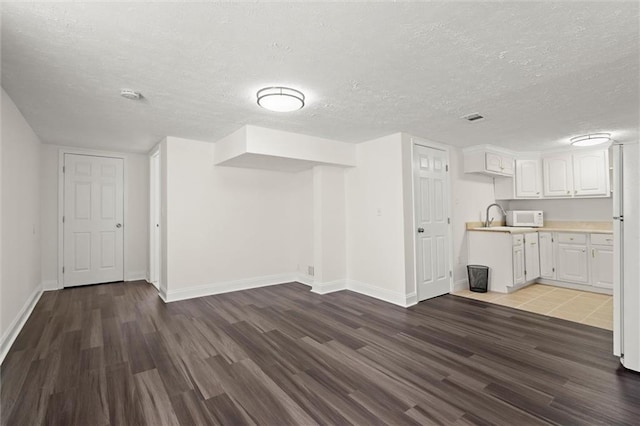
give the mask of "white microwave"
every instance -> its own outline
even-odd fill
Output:
[[[543,218],[543,211],[533,211],[516,210],[512,211],[507,211],[506,220],[507,226],[520,227],[543,227],[544,223]]]

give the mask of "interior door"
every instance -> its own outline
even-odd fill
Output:
[[[64,186],[63,249],[64,253],[63,273],[64,287],[119,281],[123,281],[123,159],[116,158],[70,154],[64,154]]]
[[[426,147],[414,144],[414,174],[416,241],[416,255],[417,289],[418,300],[423,300],[445,294],[450,292],[450,262],[449,258],[450,234],[448,200],[448,155],[446,151]]]
[[[161,245],[160,224],[161,202],[161,196],[160,153],[158,152],[150,157],[150,238],[150,282],[157,288],[159,288],[161,265]]]

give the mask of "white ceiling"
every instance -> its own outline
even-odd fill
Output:
[[[518,149],[556,148],[570,136],[597,131],[612,131],[619,141],[637,140],[639,123],[639,2],[490,2],[368,3],[197,3],[2,3],[2,85],[44,142],[96,148],[144,152],[165,135],[215,141],[246,124],[256,125],[356,143],[399,131],[458,146],[488,143]],[[280,114],[260,109],[254,101],[257,88],[280,83],[304,90],[309,104],[299,112]],[[119,97],[121,87],[142,91],[145,101],[135,102]],[[478,111],[488,119],[470,124],[458,117]]]

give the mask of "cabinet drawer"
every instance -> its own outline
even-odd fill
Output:
[[[513,241],[513,246],[519,246],[523,245],[524,239],[524,235],[520,234],[521,235],[515,235],[512,237]]]
[[[591,234],[591,244],[598,245],[603,245],[612,246],[613,244],[613,235],[611,234]]]
[[[571,244],[587,244],[587,234],[577,233],[558,233],[558,240],[560,243]]]

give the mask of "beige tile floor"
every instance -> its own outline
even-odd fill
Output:
[[[613,300],[612,296],[550,286],[539,284],[533,284],[515,292],[507,294],[491,292],[483,293],[475,293],[468,290],[464,290],[454,293],[455,295],[502,305],[585,324],[609,330],[613,330]]]

